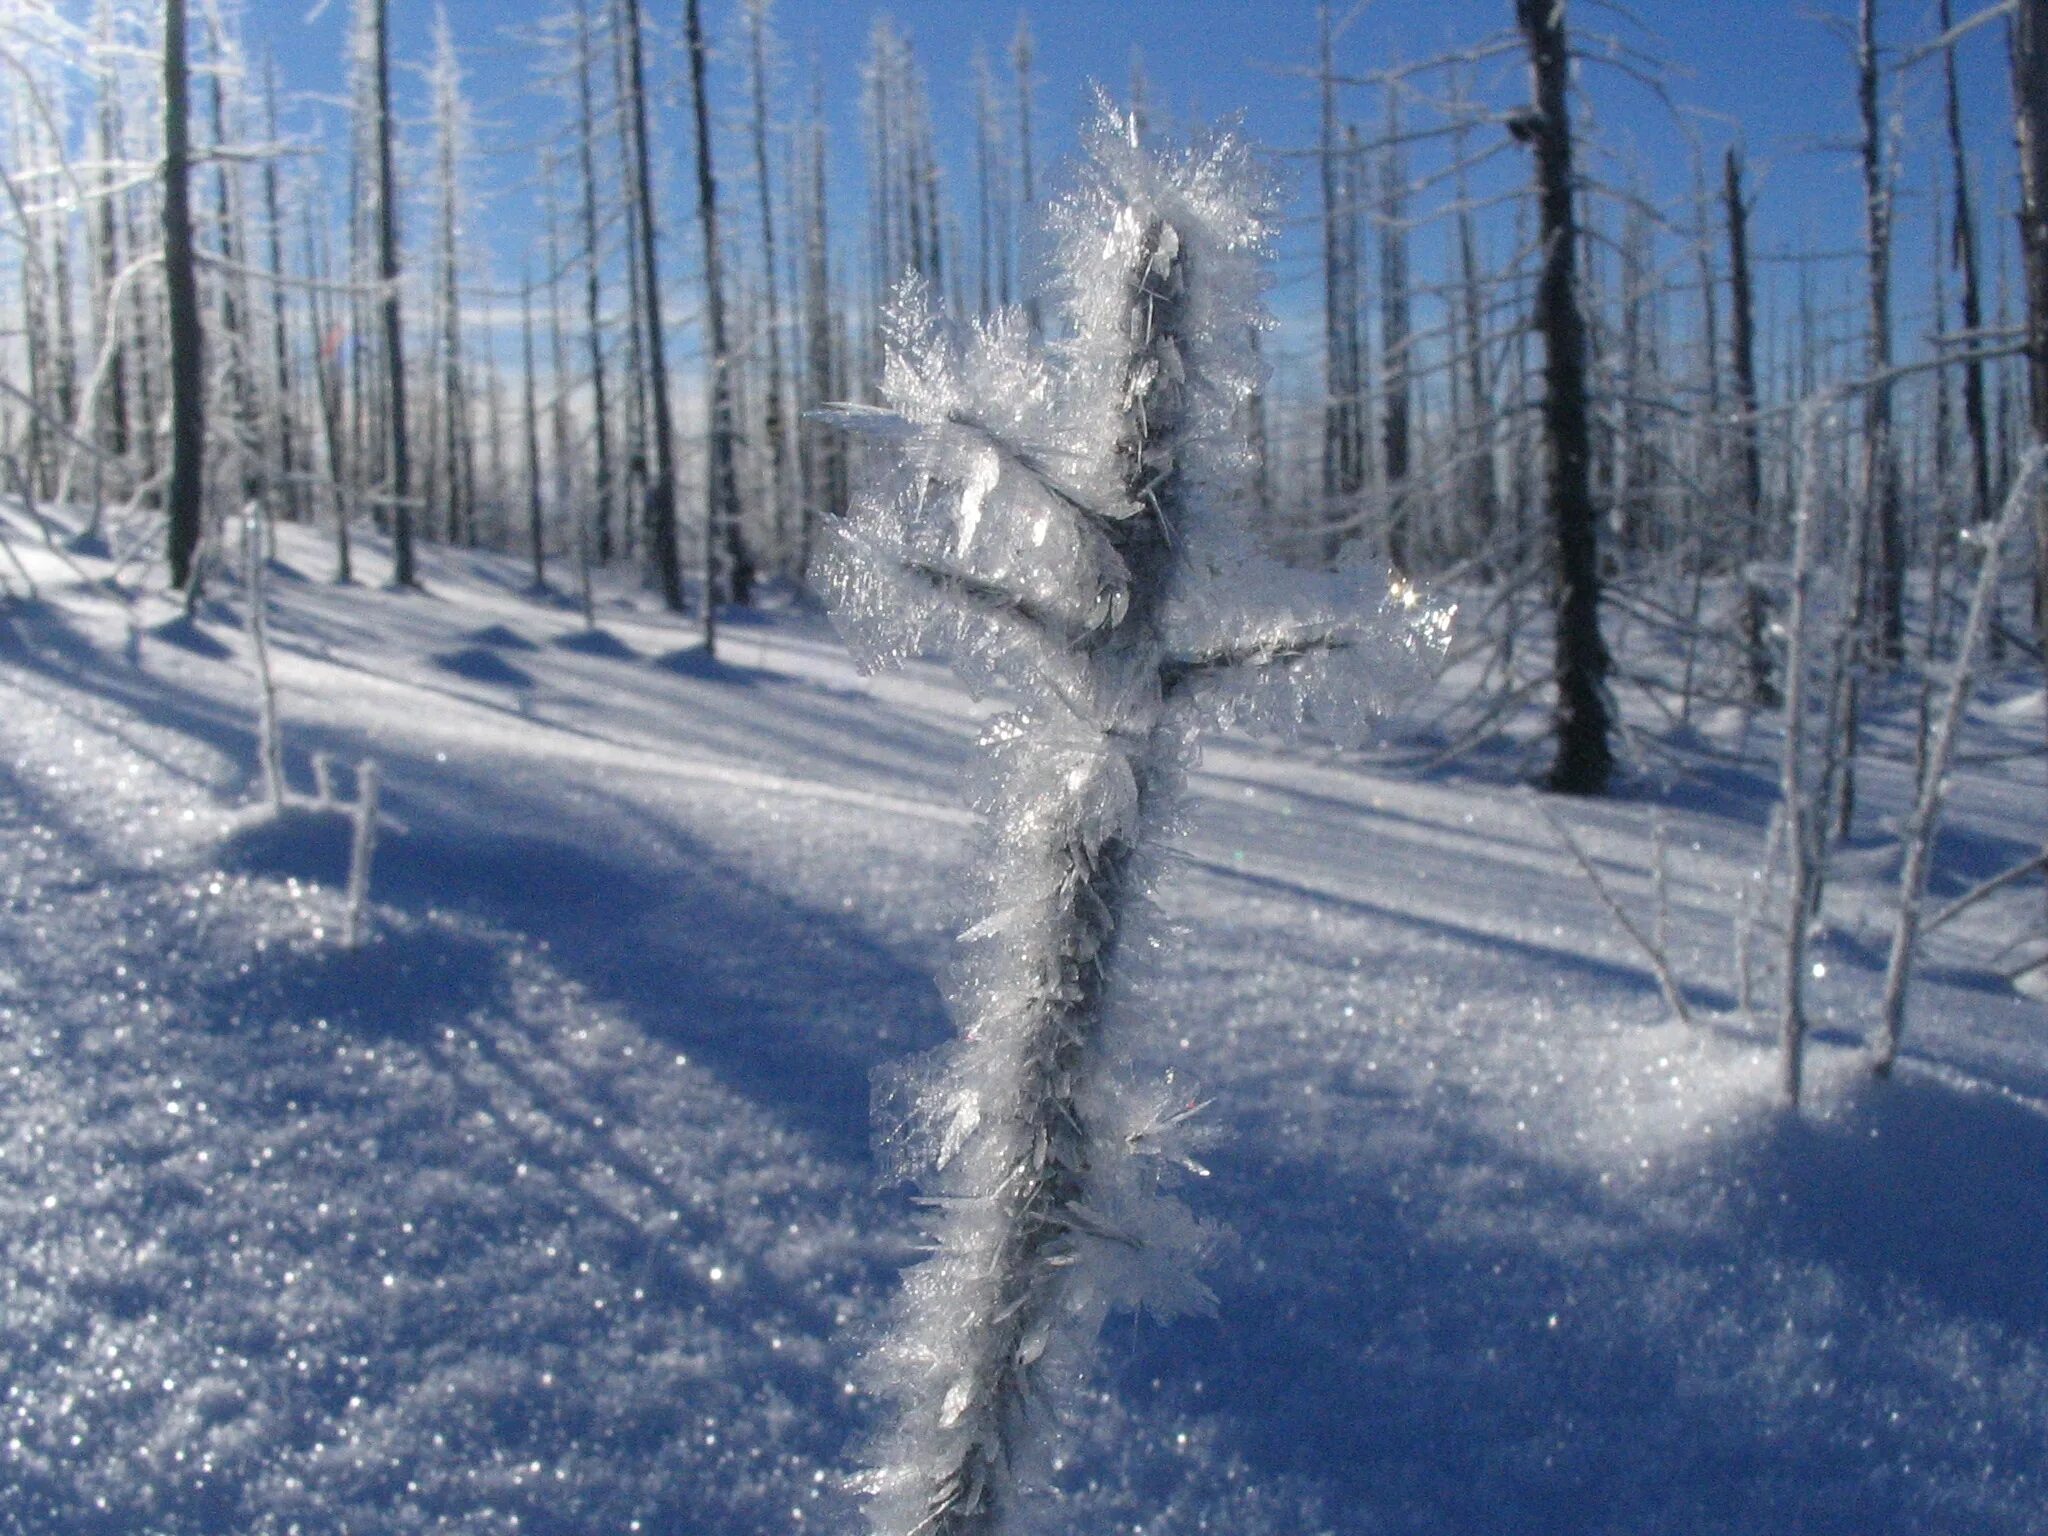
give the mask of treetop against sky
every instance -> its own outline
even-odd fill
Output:
[[[1256,146],[1305,151],[1317,138],[1317,87],[1301,73],[1315,60],[1318,19],[1312,0],[1183,0],[1171,6],[1128,6],[1095,0],[906,0],[872,5],[833,0],[775,0],[784,111],[795,113],[818,72],[832,129],[834,194],[850,218],[861,208],[860,68],[876,18],[887,14],[910,37],[927,80],[949,199],[967,222],[974,197],[972,54],[985,47],[1004,90],[1019,16],[1028,15],[1034,41],[1034,139],[1042,186],[1072,154],[1074,128],[1098,86],[1121,99],[1140,70],[1154,117],[1172,124],[1237,119]],[[1639,165],[1652,194],[1674,208],[1690,195],[1694,144],[1714,158],[1731,141],[1747,150],[1758,202],[1754,235],[1760,248],[1847,249],[1855,244],[1862,213],[1854,160],[1853,0],[1803,6],[1784,0],[1649,0],[1629,10],[1584,3],[1573,7],[1574,34],[1585,53],[1616,52],[1613,61],[1581,64],[1582,94],[1606,143]],[[486,195],[484,233],[513,265],[529,222],[503,215],[529,195],[536,145],[554,109],[542,72],[569,62],[531,40],[565,0],[445,0],[476,116],[474,183]],[[1469,46],[1512,29],[1507,0],[1372,0],[1334,6],[1339,72],[1357,74]],[[1888,74],[1888,106],[1897,125],[1902,325],[1924,301],[1928,197],[1941,151],[1938,65],[1928,63]],[[291,90],[332,100],[344,91],[346,0],[263,1],[243,13],[250,49],[273,48]],[[1977,155],[1987,226],[2012,203],[2012,159],[2003,34],[1996,24],[1976,29],[1959,48],[1967,127]],[[667,151],[671,238],[685,234],[683,61],[679,4],[653,0],[642,7],[655,36],[651,64]],[[745,67],[737,3],[711,0],[712,82],[733,140],[722,176],[742,180]],[[434,7],[425,0],[393,0],[394,56],[416,67],[400,85],[414,119],[424,118]],[[1894,59],[1936,33],[1932,5],[1884,0],[1879,30]],[[1468,86],[1477,100],[1504,104],[1524,90],[1522,56],[1511,51],[1475,65]],[[1312,288],[1313,236],[1287,236],[1276,307],[1287,316],[1290,286]],[[1377,93],[1347,91],[1345,109],[1370,131],[1382,118]],[[1304,216],[1315,187],[1311,166],[1295,160],[1293,193]],[[1660,64],[1664,101],[1636,77]]]

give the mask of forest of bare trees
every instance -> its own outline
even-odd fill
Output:
[[[334,580],[417,585],[422,544],[518,551],[536,587],[592,609],[593,575],[634,573],[715,647],[720,611],[806,597],[820,529],[845,510],[851,448],[819,410],[877,398],[892,295],[914,280],[941,312],[1045,327],[1035,230],[1051,156],[1031,18],[1019,14],[938,91],[914,37],[878,15],[857,77],[858,141],[831,132],[829,106],[848,82],[783,46],[771,0],[654,16],[640,0],[574,0],[491,41],[523,55],[545,112],[497,122],[470,101],[463,40],[436,14],[429,57],[394,58],[388,0],[354,0],[340,97],[286,96],[231,7],[12,0],[5,33],[0,452],[18,496],[89,506],[88,536],[189,597],[232,563],[225,533],[244,505],[331,533]],[[1460,605],[1459,630],[1423,726],[1398,749],[1423,766],[1488,752],[1562,793],[1601,795],[1620,771],[1669,768],[1720,712],[1783,721],[1782,805],[1771,843],[1791,912],[1817,908],[1831,848],[1864,835],[1856,797],[1872,700],[1917,691],[1926,824],[1939,814],[1942,693],[1981,661],[2038,665],[2047,628],[2048,498],[2001,518],[2048,427],[2048,2],[2011,0],[1959,17],[1944,0],[1931,28],[1865,0],[1833,17],[1855,134],[1831,155],[1863,209],[1853,249],[1757,247],[1753,156],[1738,127],[1683,109],[1677,69],[1620,19],[1514,0],[1493,33],[1417,62],[1377,57],[1371,25],[1323,7],[1312,57],[1266,61],[1270,75],[1314,102],[1314,142],[1256,146],[1306,193],[1293,227],[1314,239],[1315,301],[1245,342],[1272,362],[1242,408],[1256,457],[1254,521],[1269,550],[1302,567],[1372,558]],[[2005,35],[2019,178],[2005,189],[1974,153],[1955,55]],[[1653,102],[1681,164],[1649,163],[1602,129],[1615,94]],[[1139,134],[1172,130],[1134,53],[1125,94]],[[1800,922],[1785,919],[1784,1015],[1797,1058]],[[1932,237],[1919,251],[1898,246],[1900,199],[1917,199]],[[394,102],[416,74],[423,120]],[[1925,183],[1902,187],[1908,141]],[[1932,294],[1901,321],[1900,289]],[[528,238],[483,238],[511,218]]]

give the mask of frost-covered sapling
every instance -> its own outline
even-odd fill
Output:
[[[840,628],[866,666],[938,645],[973,685],[999,684],[1018,704],[988,728],[986,903],[954,993],[960,1040],[907,1077],[912,1102],[901,1136],[924,1169],[934,1254],[908,1275],[892,1333],[869,1359],[871,1385],[896,1406],[865,1480],[875,1530],[898,1536],[962,1536],[1008,1529],[1018,1490],[1048,1456],[1046,1389],[1074,1383],[1106,1311],[1120,1305],[1173,1313],[1209,1303],[1195,1270],[1205,1231],[1159,1183],[1186,1155],[1187,1098],[1145,1082],[1146,1018],[1139,965],[1158,945],[1146,895],[1198,727],[1225,722],[1286,732],[1307,718],[1339,739],[1363,731],[1378,700],[1419,673],[1418,654],[1441,642],[1444,618],[1377,570],[1290,572],[1259,554],[1242,525],[1251,474],[1239,408],[1257,381],[1245,328],[1262,323],[1268,194],[1235,140],[1164,156],[1112,114],[1093,132],[1079,188],[1053,211],[1060,318],[1048,344],[1014,311],[975,328],[949,325],[916,286],[903,292],[890,323],[882,410],[843,409],[835,419],[870,438],[865,485],[824,555],[825,586]]]
[[[343,943],[346,948],[356,948],[368,939],[370,876],[379,822],[380,770],[375,760],[366,759],[358,767],[358,791],[353,811],[351,847],[347,883]]]
[[[1906,994],[1917,944],[1923,929],[1922,905],[1956,742],[1974,681],[1974,666],[1995,609],[2005,549],[2032,510],[2042,476],[2045,450],[2035,449],[2026,457],[2010,489],[2003,511],[1985,539],[1982,560],[1938,716],[1934,720],[1915,802],[1901,836],[1902,858],[1899,885],[1899,908],[1885,974],[1878,1035],[1871,1065],[1878,1076],[1889,1076],[1898,1054],[1905,1025]]]
[[[253,660],[258,696],[258,745],[265,800],[273,815],[284,811],[286,790],[276,694],[268,647],[265,544],[262,510],[253,500],[244,507],[244,535],[246,584]]]

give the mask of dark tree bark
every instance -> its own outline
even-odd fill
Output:
[[[1951,47],[1945,57],[1945,116],[1951,159],[1953,186],[1952,256],[1961,278],[1960,308],[1963,330],[1974,338],[1983,328],[1983,306],[1972,192],[1964,143],[1955,54]],[[1981,526],[1993,516],[1984,362],[1974,357],[1963,366],[1963,410],[1972,456],[1972,522]],[[1952,0],[1939,0],[1939,24],[1944,34],[1952,27]]]
[[[2021,178],[2020,224],[2025,285],[2030,429],[2035,444],[2048,443],[2048,0],[2020,0],[2011,24],[2010,51]],[[2034,617],[2036,637],[2048,641],[2048,496],[2038,497],[2035,510],[2036,577]]]
[[[763,247],[764,295],[766,310],[767,376],[764,392],[763,429],[770,447],[770,506],[777,561],[787,561],[790,535],[787,510],[791,488],[788,435],[784,404],[785,388],[777,248],[768,147],[768,101],[766,0],[750,0],[747,10],[752,118],[752,137]]]
[[[806,397],[814,409],[838,397],[842,387],[835,363],[840,351],[834,331],[827,200],[827,136],[821,79],[814,79],[807,163],[808,186],[804,248],[805,291]],[[845,460],[839,434],[814,421],[805,423],[807,492],[801,518],[796,573],[799,584],[807,582],[817,516],[838,514],[845,505],[847,493]]]
[[[1543,420],[1548,449],[1547,484],[1556,555],[1556,755],[1546,783],[1556,792],[1595,795],[1605,792],[1612,770],[1611,723],[1606,691],[1609,657],[1601,632],[1596,510],[1593,499],[1586,366],[1586,330],[1577,289],[1578,230],[1569,99],[1570,58],[1563,0],[1516,0],[1518,21],[1530,56],[1534,102],[1521,124],[1534,152],[1543,256],[1536,301],[1536,324],[1545,341]]]
[[[1328,525],[1321,553],[1328,563],[1337,559],[1363,484],[1361,442],[1363,435],[1359,336],[1357,163],[1355,135],[1348,144],[1340,141],[1331,19],[1328,4],[1318,7],[1320,100],[1319,153],[1323,223],[1325,400],[1323,410],[1322,472],[1323,518]],[[1390,555],[1399,566],[1398,529],[1389,528]]]
[[[173,587],[193,593],[202,517],[205,434],[203,337],[197,290],[189,182],[190,154],[186,14],[184,0],[166,0],[164,19],[164,177],[163,222],[165,276],[169,315],[172,463],[166,498],[169,578]]]
[[[1879,49],[1876,34],[1876,0],[1859,0],[1858,95],[1862,134],[1861,154],[1865,201],[1866,257],[1869,311],[1866,368],[1873,381],[1864,393],[1864,493],[1868,499],[1874,547],[1869,551],[1870,589],[1876,605],[1876,636],[1883,658],[1894,663],[1903,656],[1904,549],[1890,384],[1881,379],[1893,363],[1890,304],[1892,192],[1883,135]]]
[[[1390,561],[1404,573],[1414,565],[1414,528],[1408,486],[1412,460],[1414,372],[1411,339],[1408,237],[1404,222],[1406,214],[1406,171],[1399,145],[1401,122],[1394,94],[1388,92],[1387,145],[1380,166],[1380,279],[1383,454]]]
[[[700,0],[686,0],[685,15],[696,137],[696,171],[699,199],[699,221],[704,250],[707,343],[709,368],[705,636],[707,650],[715,644],[715,608],[720,599],[744,606],[751,601],[753,569],[742,538],[734,447],[731,363],[725,319],[721,252],[718,231]]]
[[[645,313],[644,335],[656,464],[646,493],[646,535],[665,607],[677,613],[684,609],[676,524],[675,456],[669,402],[658,266],[656,221],[651,191],[650,148],[647,134],[643,39],[638,0],[622,0],[626,32],[629,96],[627,107],[632,122],[634,195],[638,203],[642,297]]]
[[[383,289],[381,301],[385,351],[385,382],[389,429],[389,475],[393,545],[392,584],[406,589],[417,585],[410,478],[402,315],[398,286],[400,273],[397,201],[393,146],[394,123],[391,100],[387,0],[371,0],[373,30],[379,275]]]
[[[578,152],[582,191],[581,212],[583,229],[585,325],[588,362],[593,399],[593,439],[596,475],[593,496],[596,560],[602,565],[613,558],[612,505],[614,492],[611,447],[611,431],[601,310],[600,242],[595,144],[595,105],[591,70],[593,45],[589,0],[579,0],[576,19],[577,28]]]
[[[1731,339],[1743,508],[1742,634],[1751,703],[1769,708],[1779,703],[1766,635],[1763,594],[1750,569],[1763,553],[1763,485],[1755,343],[1754,292],[1748,241],[1748,209],[1742,192],[1742,157],[1738,149],[1730,146],[1724,159],[1724,200],[1729,252],[1732,324]]]

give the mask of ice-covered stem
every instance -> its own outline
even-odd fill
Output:
[[[1657,850],[1653,865],[1656,911],[1654,934],[1646,934],[1612,891],[1578,838],[1549,806],[1531,796],[1530,805],[1547,824],[1586,879],[1597,898],[1646,957],[1665,1002],[1675,1019],[1689,1027],[1697,1022],[1686,1001],[1683,986],[1669,960],[1662,821],[1652,823]]]
[[[1781,1087],[1789,1104],[1797,1108],[1802,1092],[1804,1046],[1807,1024],[1804,1001],[1807,937],[1821,878],[1817,807],[1808,798],[1804,741],[1812,621],[1813,583],[1822,516],[1820,504],[1824,467],[1820,450],[1820,431],[1839,398],[1829,393],[1804,403],[1798,418],[1799,479],[1794,511],[1795,535],[1790,581],[1787,654],[1783,700],[1784,738],[1781,765],[1781,805],[1788,870],[1780,1028]]]
[[[1172,575],[1171,528],[1179,502],[1174,449],[1182,420],[1181,313],[1188,273],[1174,228],[1154,214],[1145,218],[1126,280],[1129,357],[1123,380],[1124,415],[1116,445],[1124,492],[1136,514],[1100,523],[1128,578],[1128,606],[1120,619],[1087,637],[1087,678],[1102,703],[1129,701],[1125,708],[1102,710],[1093,769],[1066,776],[1071,801],[1009,840],[1012,859],[1051,873],[1055,884],[1035,916],[1042,931],[1026,942],[1042,961],[1005,1032],[1008,1105],[991,1105],[997,1123],[973,1163],[988,1183],[987,1209],[944,1226],[940,1240],[972,1295],[960,1316],[943,1390],[907,1406],[938,1432],[937,1454],[921,1466],[912,1530],[932,1536],[970,1536],[1002,1530],[1036,1367],[1056,1331],[1070,1325],[1068,1276],[1087,1243],[1125,1240],[1092,1209],[1093,1164],[1099,1156],[1091,1099],[1102,1052],[1104,1019],[1134,888],[1134,858],[1159,788],[1147,739],[1145,702],[1159,699],[1166,661],[1158,618]],[[1122,815],[1103,821],[1089,814],[1105,780],[1129,785]]]
[[[2003,510],[1986,538],[1982,560],[1940,712],[1935,718],[1917,798],[1901,838],[1904,852],[1900,877],[1900,903],[1884,980],[1878,1038],[1871,1062],[1877,1076],[1888,1076],[1896,1060],[1905,1024],[1905,997],[1921,922],[1929,864],[1957,736],[1973,682],[1973,668],[1995,607],[2005,547],[2029,514],[2040,483],[2045,451],[2037,447],[2027,455],[2011,486]]]
[[[1156,1189],[1158,1169],[1178,1161],[1188,1107],[1136,1086],[1145,1010],[1135,980],[1152,854],[1199,722],[1216,719],[1285,730],[1314,705],[1319,725],[1343,735],[1404,666],[1443,637],[1412,591],[1389,596],[1383,572],[1288,572],[1253,549],[1238,520],[1248,494],[1240,406],[1255,382],[1241,338],[1258,323],[1265,203],[1241,145],[1166,158],[1113,118],[1096,136],[1082,188],[1062,206],[1061,266],[1066,313],[1057,344],[1016,313],[973,328],[948,326],[914,286],[892,313],[882,411],[840,407],[832,419],[873,439],[863,489],[824,551],[825,587],[843,633],[869,666],[942,645],[974,684],[999,679],[1023,701],[987,733],[996,764],[985,875],[992,897],[955,990],[961,1040],[911,1079],[905,1136],[927,1173],[933,1256],[909,1275],[890,1336],[868,1359],[871,1384],[895,1405],[894,1423],[871,1453],[869,1518],[884,1536],[993,1536],[1009,1527],[1020,1479],[1050,1455],[1048,1388],[1080,1379],[1084,1355],[1112,1305],[1183,1311],[1209,1299],[1192,1272],[1205,1238],[1188,1211]]]
[[[258,690],[259,754],[265,799],[273,812],[284,809],[285,781],[275,687],[269,657],[266,605],[266,567],[261,509],[252,501],[244,510],[246,578],[252,648]]]
[[[367,759],[359,764],[357,796],[354,812],[343,941],[344,947],[355,948],[367,938],[370,877],[379,821],[380,770],[375,760]]]

